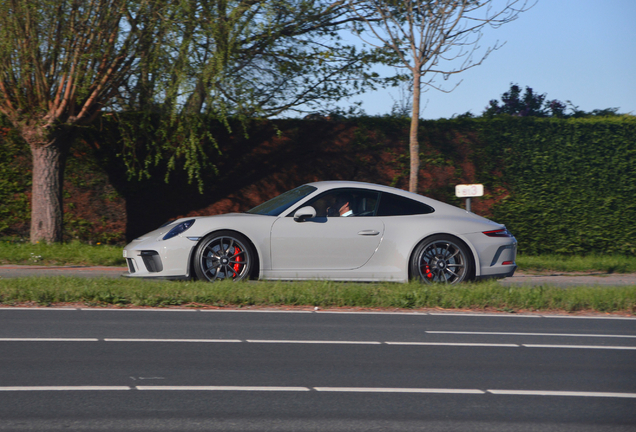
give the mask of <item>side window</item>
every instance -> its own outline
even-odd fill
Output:
[[[354,217],[375,216],[377,204],[379,195],[377,192],[360,189],[337,189],[322,194],[304,205],[313,206],[316,210],[316,217]]]
[[[402,216],[409,215],[426,214],[434,212],[434,209],[426,204],[414,200],[389,193],[383,192],[381,196],[377,216]]]

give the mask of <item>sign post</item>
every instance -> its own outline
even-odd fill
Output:
[[[483,184],[471,184],[469,185],[456,185],[455,190],[456,188],[456,196],[462,198],[466,198],[466,211],[471,212],[471,197],[476,197],[483,196]]]

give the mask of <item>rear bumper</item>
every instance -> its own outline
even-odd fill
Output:
[[[518,266],[514,265],[513,265],[505,267],[506,271],[504,272],[500,272],[492,274],[484,275],[477,277],[476,276],[476,280],[499,279],[500,279],[513,276]]]
[[[481,232],[472,234],[465,236],[475,248],[477,256],[478,267],[476,270],[476,279],[479,280],[491,278],[502,278],[512,276],[517,268],[516,264],[517,242],[514,237],[487,237]]]

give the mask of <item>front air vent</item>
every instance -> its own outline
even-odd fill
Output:
[[[140,254],[148,272],[154,273],[163,271],[163,266],[158,252],[154,251],[141,251]]]

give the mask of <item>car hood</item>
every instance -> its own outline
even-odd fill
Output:
[[[220,220],[231,218],[258,217],[266,217],[274,219],[272,216],[255,215],[246,213],[228,213],[226,214],[208,216],[183,217],[170,222],[133,240],[133,242],[142,241],[151,238],[161,238],[180,223],[191,220],[195,220],[195,223],[186,233],[190,233],[193,235],[199,235],[197,228],[201,228],[201,223],[196,223],[198,221],[208,221],[212,222],[215,220]],[[209,226],[209,224],[205,224],[204,225]],[[188,234],[184,234],[186,237]]]

